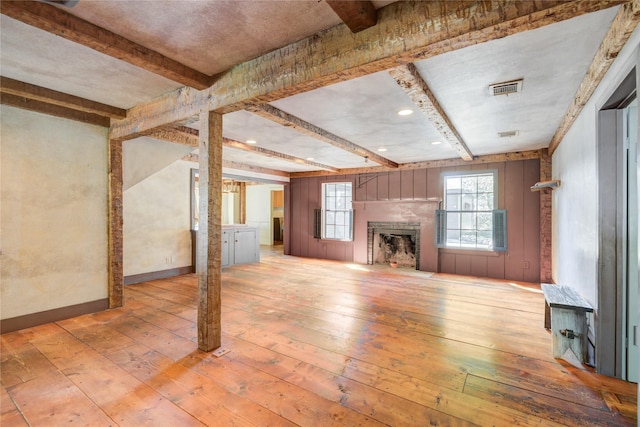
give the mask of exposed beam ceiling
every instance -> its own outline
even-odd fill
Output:
[[[243,171],[271,175],[284,177],[289,178],[290,173],[272,169],[231,161],[223,160],[223,167],[225,168],[241,170]],[[193,162],[199,162],[199,155],[196,153],[189,153],[182,158],[182,160]]]
[[[234,169],[242,170],[248,172],[260,173],[270,175],[280,176],[288,178],[290,175],[290,173],[278,170],[252,165],[248,165],[243,163],[225,160],[223,160],[223,167],[227,168]]]
[[[118,108],[60,92],[37,86],[0,76],[0,93],[13,95],[24,98],[67,108],[106,117],[117,119],[122,119],[126,117],[126,110]]]
[[[374,5],[369,1],[355,1],[333,0],[326,0],[326,2],[340,18],[349,28],[353,33],[357,33],[371,27],[376,25],[377,21],[377,13]]]
[[[473,160],[473,155],[462,139],[446,114],[416,68],[413,64],[408,64],[393,69],[389,71],[391,75],[412,101],[442,135],[445,139],[456,151],[463,160]]]
[[[372,161],[384,166],[391,168],[397,168],[398,164],[386,158],[342,138],[303,120],[268,104],[264,104],[247,108],[247,110],[262,117],[284,126],[294,129],[298,132],[324,142]]]
[[[312,161],[281,153],[266,149],[261,147],[251,146],[245,143],[225,138],[222,144],[226,147],[233,148],[249,152],[260,154],[264,156],[278,159],[300,164],[308,165],[325,169],[329,171],[337,172],[340,170],[337,168]]]
[[[295,163],[313,166],[339,173],[339,169],[334,167],[270,150],[260,147],[254,146],[227,138],[223,138],[223,146],[263,155],[264,156]],[[199,140],[199,130],[182,126],[180,127],[159,129],[148,134],[147,136],[162,140],[190,146],[197,148]]]
[[[621,4],[624,0],[597,0],[553,1],[541,2],[519,2],[517,6],[500,2],[481,2],[465,9],[469,2],[396,2],[378,11],[379,21],[375,31],[365,31],[353,34],[342,26],[333,27],[317,36],[305,39],[236,66],[221,76],[207,91],[179,90],[128,111],[128,117],[112,124],[112,137],[116,139],[132,139],[153,128],[179,123],[183,124],[204,109],[226,113],[245,108],[252,104],[265,103],[342,81],[393,68],[400,64],[427,58],[473,45],[501,38]]]
[[[36,1],[1,1],[0,6],[0,13],[22,22],[49,32],[154,73],[179,83],[198,89],[205,89],[211,85],[213,78],[177,62],[163,55],[77,17],[54,6]]]
[[[593,94],[595,90],[633,32],[640,22],[640,0],[632,0],[621,7],[603,40],[572,101],[549,145],[548,149],[550,154],[554,152],[582,110]]]

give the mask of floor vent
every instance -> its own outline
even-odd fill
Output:
[[[517,93],[522,91],[523,79],[518,80],[500,83],[489,85],[489,92],[491,96],[508,95],[513,93]]]

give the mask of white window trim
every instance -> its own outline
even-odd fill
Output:
[[[334,182],[323,182],[321,185],[321,203],[322,207],[321,218],[321,239],[336,242],[352,242],[354,233],[354,218],[353,209],[354,187],[354,183],[351,181],[336,181]],[[348,223],[348,235],[341,239],[326,237],[326,217],[325,215],[327,211],[325,205],[325,193],[326,185],[339,185],[341,184],[349,185],[351,189],[351,198],[350,202],[351,208],[334,212],[346,212],[349,214]]]
[[[445,172],[441,174],[441,186],[443,193],[443,209],[436,212],[435,224],[436,226],[436,246],[443,249],[466,251],[493,252],[502,252],[506,251],[506,211],[497,208],[498,204],[498,169],[488,169],[486,170],[456,171]],[[490,211],[474,211],[491,213],[493,217],[492,224],[492,240],[493,246],[489,248],[475,247],[451,246],[447,245],[447,239],[446,214],[448,211],[446,204],[447,200],[446,185],[447,178],[454,177],[462,177],[471,175],[475,176],[493,174],[493,209]],[[498,231],[495,226],[496,215],[500,216],[505,227]],[[496,236],[502,235],[504,240],[496,245]]]

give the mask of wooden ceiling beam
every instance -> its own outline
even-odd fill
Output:
[[[299,164],[311,166],[320,168],[335,172],[340,169],[334,167],[308,160],[270,150],[260,147],[249,145],[245,143],[226,138],[225,137],[223,144],[225,147],[237,149],[261,155],[268,157]]]
[[[257,154],[264,156],[281,160],[320,168],[335,172],[339,170],[338,168],[300,158],[244,143],[230,139],[224,137],[223,142],[223,146]],[[182,126],[174,128],[164,128],[151,132],[146,135],[153,138],[190,146],[197,148],[199,139],[199,130]]]
[[[523,160],[536,159],[541,157],[541,150],[531,150],[526,151],[489,155],[475,156],[473,160],[468,161],[460,158],[429,161],[415,162],[401,164],[397,170],[408,170],[438,168],[445,168],[461,166],[496,163],[502,162]],[[305,172],[294,172],[290,173],[290,178],[325,176],[335,175],[391,172],[394,170],[384,167],[369,167],[363,168],[342,169],[338,172],[317,171]]]
[[[333,0],[326,0],[326,2],[338,16],[349,28],[353,33],[357,33],[371,27],[375,26],[377,22],[377,14],[376,9],[371,1],[355,1]]]
[[[68,108],[76,110],[116,119],[122,119],[126,117],[126,110],[64,93],[33,85],[9,78],[0,76],[0,93],[13,95],[41,102]]]
[[[27,110],[67,119],[81,122],[109,128],[112,120],[108,117],[48,103],[3,92],[0,96],[0,103],[11,106]]]
[[[212,77],[190,68],[161,54],[75,16],[54,6],[36,1],[1,1],[0,6],[0,13],[27,24],[85,46],[107,55],[121,60],[184,85],[200,90],[207,88],[212,84]]]
[[[345,26],[339,25],[317,35],[286,46],[236,66],[222,74],[207,91],[176,91],[129,110],[127,118],[113,123],[110,134],[117,139],[132,139],[149,129],[179,123],[203,109],[226,113],[244,109],[251,105],[266,103],[329,85],[385,70],[466,47],[534,29],[621,4],[624,0],[548,0],[544,1],[482,1],[396,2],[378,10],[378,24],[371,30],[353,34]]]
[[[290,174],[291,173],[283,171],[252,165],[250,165],[238,162],[223,160],[223,167],[234,169],[242,170],[248,172],[252,172],[284,177],[289,178]]]
[[[389,72],[396,82],[404,91],[421,112],[426,116],[431,123],[457,153],[463,159],[468,161],[473,159],[473,155],[438,102],[435,96],[419,73],[414,64],[411,63],[389,70]]]
[[[553,154],[589,100],[631,35],[640,22],[640,0],[633,0],[621,6],[592,61],[567,110],[548,147],[549,153]]]
[[[286,172],[258,166],[245,164],[243,163],[223,160],[223,167],[226,168],[242,170],[242,171],[258,173],[269,175],[285,177],[288,178],[290,174]],[[187,161],[199,163],[199,155],[196,153],[189,153],[182,158],[182,160]]]
[[[165,141],[188,146],[195,148],[199,148],[199,131],[185,126],[175,127],[176,128],[169,127],[157,129],[152,132],[147,133],[145,136]]]
[[[364,158],[390,168],[397,168],[398,164],[376,153],[366,149],[349,141],[279,109],[269,104],[263,104],[248,107],[247,110],[259,116],[296,131],[303,134]]]

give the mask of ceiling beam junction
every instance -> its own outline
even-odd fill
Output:
[[[333,0],[326,0],[326,2],[340,18],[349,28],[353,33],[357,33],[371,27],[375,26],[377,22],[377,14],[376,9],[371,1],[355,1]]]
[[[247,108],[247,110],[259,116],[296,131],[302,134],[324,142],[378,164],[390,168],[397,168],[398,164],[376,153],[366,149],[349,141],[301,119],[277,108],[269,104],[261,104],[253,106]]]
[[[567,110],[548,147],[549,154],[553,154],[593,94],[614,61],[640,22],[640,0],[632,0],[622,5],[613,21],[576,92],[572,101]]]
[[[435,96],[419,73],[414,64],[411,63],[389,70],[389,72],[396,82],[404,91],[421,112],[425,114],[428,119],[431,123],[463,160],[473,160],[473,155],[438,102]]]
[[[23,82],[6,77],[0,76],[0,93],[13,95],[28,99],[97,115],[115,119],[122,119],[126,117],[126,110],[64,93]]]
[[[0,13],[27,24],[49,32],[107,55],[126,62],[181,84],[201,90],[209,87],[213,81],[212,77],[186,66],[161,54],[75,16],[54,6],[36,1],[0,1]]]

